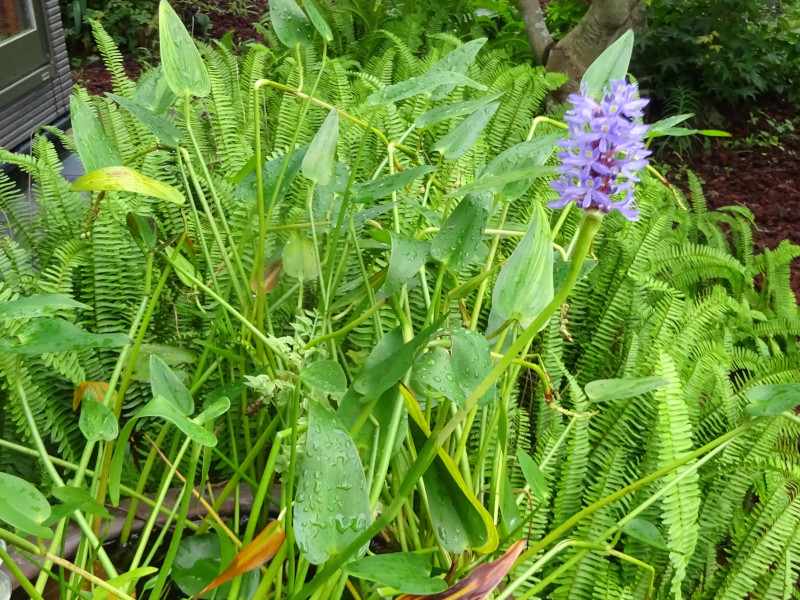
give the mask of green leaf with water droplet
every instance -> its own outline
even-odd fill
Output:
[[[300,376],[301,380],[325,394],[329,394],[337,397],[345,393],[347,389],[347,380],[344,371],[338,362],[334,360],[319,360],[308,365],[301,371]]]
[[[379,396],[386,390],[394,386],[401,381],[414,362],[414,357],[422,346],[439,327],[443,321],[445,317],[441,319],[424,330],[408,342],[404,342],[402,331],[400,327],[395,328],[381,338],[369,354],[361,370],[353,383],[354,390],[369,399]]]
[[[470,66],[474,61],[477,54],[486,42],[487,38],[483,37],[469,41],[456,48],[442,58],[429,69],[428,74],[433,75],[440,74],[444,72],[454,72],[460,74],[465,74]],[[442,99],[454,90],[455,85],[448,82],[442,82],[442,84],[435,88],[431,97],[434,101]]]
[[[442,121],[473,113],[477,109],[501,97],[506,92],[497,92],[473,99],[446,105],[436,107],[425,112],[420,115],[415,119],[414,124],[415,128],[421,129]]]
[[[85,171],[90,172],[106,167],[122,165],[122,160],[117,151],[105,133],[100,123],[92,110],[87,103],[82,100],[79,94],[73,94],[70,103],[70,115],[74,139],[77,150]]]
[[[537,204],[534,210],[534,218],[528,231],[519,243],[499,274],[492,293],[492,302],[487,331],[494,332],[508,320],[514,320],[520,323],[522,327],[527,327],[551,301],[554,295],[553,276],[553,255],[549,224],[544,209]]]
[[[344,549],[364,531],[370,523],[370,506],[364,469],[352,438],[333,410],[324,402],[309,400],[309,423],[305,455],[302,460],[293,513],[293,523],[296,542],[304,557],[312,564],[321,564]]]
[[[458,555],[469,548],[481,553],[489,553],[494,551],[498,544],[498,534],[491,516],[467,486],[462,477],[459,469],[444,449],[440,448],[436,457],[423,477],[430,514],[438,540],[446,550]],[[428,425],[416,400],[405,386],[400,386],[409,414],[409,430],[414,444],[417,450],[423,447],[431,433]]]
[[[170,402],[182,415],[190,415],[194,410],[194,402],[189,391],[176,375],[162,359],[156,354],[151,354],[149,362],[150,384],[153,397],[161,396]]]
[[[434,594],[442,592],[448,588],[448,584],[441,578],[430,577],[431,561],[423,555],[410,552],[399,552],[364,557],[359,560],[345,564],[341,569],[350,576],[388,586],[401,593],[420,595]]]
[[[506,471],[499,475],[500,479],[500,511],[505,531],[510,532],[516,530],[521,520],[521,515],[518,507],[516,503],[516,499]],[[517,538],[521,537],[521,531]]]
[[[585,393],[590,400],[596,403],[630,398],[642,395],[653,391],[670,383],[661,377],[657,376],[647,376],[649,377],[627,378],[596,380],[588,383],[585,387]]]
[[[562,138],[564,134],[553,134],[545,136],[541,136],[515,145],[505,150],[495,157],[481,172],[478,181],[489,181],[493,178],[501,177],[507,174],[521,171],[532,167],[543,166],[552,154],[558,140]],[[505,201],[511,201],[515,200],[524,194],[530,186],[534,177],[518,179],[509,183],[498,185],[494,191]]]
[[[544,501],[549,493],[549,487],[544,475],[539,467],[533,459],[522,449],[518,449],[517,456],[522,472],[528,486],[530,487],[531,491],[540,501]]]
[[[89,349],[94,348],[111,348],[123,346],[131,341],[125,334],[95,334],[89,333],[77,326],[64,320],[47,318],[42,317],[24,324],[11,336],[4,338],[0,338],[0,350],[11,353],[28,355]]]
[[[367,106],[369,107],[396,102],[419,94],[431,92],[443,84],[452,85],[463,85],[485,91],[486,87],[462,74],[449,71],[429,73],[420,76],[411,78],[386,87],[374,93],[367,98]]]
[[[435,144],[433,150],[442,154],[445,160],[454,161],[460,158],[471,148],[496,112],[500,103],[496,101],[481,107],[462,121]]]
[[[800,403],[800,383],[781,383],[755,386],[745,391],[745,397],[752,403],[745,406],[745,412],[749,415],[755,417],[774,416],[786,411],[794,410]]]
[[[304,45],[311,44],[313,37],[313,29],[311,23],[306,15],[294,0],[269,0],[269,13],[274,30],[280,42],[289,48],[294,48],[296,44]]]
[[[398,291],[416,275],[427,260],[430,246],[430,242],[415,239],[394,231],[390,231],[391,245],[391,252],[386,277],[378,296],[379,300],[389,296]]]
[[[634,35],[632,30],[628,30],[616,41],[603,52],[587,69],[581,81],[581,87],[585,86],[589,95],[599,99],[605,87],[613,80],[625,78],[627,74],[634,42]]]
[[[79,421],[79,427],[85,438],[89,441],[110,441],[116,439],[119,432],[119,427],[113,412],[104,404],[93,399],[90,399],[81,403],[81,413]]]
[[[157,138],[165,145],[172,147],[177,146],[181,141],[183,137],[182,131],[169,120],[166,117],[156,114],[146,107],[139,104],[133,101],[107,92],[106,95],[120,105],[139,121]]]
[[[198,97],[206,97],[210,92],[210,80],[208,72],[199,51],[180,18],[176,13],[167,0],[161,0],[159,8],[159,32],[160,54],[165,79],[172,91],[179,97],[190,95]]]
[[[350,191],[351,198],[361,203],[368,203],[386,197],[410,184],[410,183],[423,175],[433,172],[435,168],[429,165],[422,165],[410,169],[364,182],[353,185]]]
[[[488,193],[466,195],[447,218],[439,231],[434,238],[431,247],[431,256],[436,260],[444,264],[452,271],[457,271],[468,265],[478,251],[488,219],[492,199],[492,195]]]
[[[303,0],[303,5],[314,27],[327,42],[331,42],[333,39],[333,35],[331,30],[318,8],[316,4],[316,0]]]
[[[5,473],[0,472],[0,488],[2,492],[0,496],[0,521],[20,530],[25,533],[45,538],[53,538],[53,532],[42,525],[50,516],[51,508],[44,495],[32,484],[18,477]]]
[[[57,310],[91,309],[88,305],[78,302],[67,296],[55,294],[47,294],[22,297],[12,301],[0,302],[0,320],[22,319],[53,315]]]
[[[449,351],[441,347],[435,347],[421,358],[415,366],[412,379],[439,392],[462,408],[466,408],[466,400],[488,374],[492,367],[491,353],[488,342],[484,335],[459,327],[447,331],[451,341],[451,347]],[[480,400],[481,405],[491,400],[495,392],[495,385],[492,385]]]
[[[302,162],[302,172],[305,177],[318,184],[323,186],[328,184],[332,178],[334,160],[337,147],[339,131],[339,121],[337,109],[333,108],[330,112],[312,140]]]
[[[488,192],[497,193],[509,184],[525,180],[530,180],[556,174],[555,167],[551,166],[528,166],[522,169],[497,175],[488,175],[470,183],[457,188],[444,197],[458,197],[470,194]]]
[[[169,86],[163,73],[163,67],[160,65],[152,70],[152,74],[143,77],[144,81],[140,80],[140,84],[134,94],[133,101],[138,104],[147,108],[157,114],[163,114],[174,103],[176,96]]]
[[[181,413],[172,402],[161,396],[157,396],[140,409],[133,418],[138,419],[148,417],[153,417],[167,420],[173,424],[194,441],[204,446],[213,447],[217,445],[217,439],[215,435],[194,421]]]

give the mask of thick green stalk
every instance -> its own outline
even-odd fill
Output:
[[[35,600],[44,600],[41,594],[24,574],[1,544],[0,547],[0,564],[5,565],[9,570],[11,574],[19,583],[22,588],[29,596]]]

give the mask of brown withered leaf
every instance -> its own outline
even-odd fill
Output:
[[[483,600],[497,587],[508,572],[525,547],[525,540],[520,540],[514,544],[499,558],[489,563],[482,564],[475,568],[471,574],[448,589],[439,593],[427,595],[417,595],[403,594],[398,596],[396,600]]]
[[[83,381],[76,387],[73,398],[73,411],[79,407],[82,399],[87,391],[91,392],[96,401],[102,401],[108,389],[108,382]]]
[[[264,269],[262,284],[263,293],[268,294],[275,288],[279,281],[281,271],[283,262],[282,258],[279,258]],[[257,278],[254,278],[251,282],[251,289],[253,293],[257,293]]]
[[[260,566],[275,556],[284,542],[286,535],[279,525],[279,520],[270,522],[265,529],[245,547],[236,554],[226,569],[219,575],[204,589],[196,595],[197,599],[208,592],[224,584],[235,577]]]

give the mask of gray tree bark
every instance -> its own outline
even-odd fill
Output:
[[[563,101],[571,93],[578,91],[580,81],[586,70],[599,55],[628,29],[641,30],[643,23],[642,17],[644,0],[594,0],[586,13],[577,26],[562,39],[554,43],[546,25],[538,0],[518,0],[518,4],[535,57],[540,64],[544,64],[549,71],[562,72],[569,76],[569,81],[554,94],[554,100]]]

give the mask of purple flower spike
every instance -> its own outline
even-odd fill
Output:
[[[557,169],[562,177],[550,184],[560,195],[559,199],[547,205],[551,208],[561,208],[572,202],[585,209],[595,209],[606,213],[616,209],[631,221],[638,219],[639,211],[633,208],[633,183],[638,182],[637,173],[647,166],[650,153],[645,147],[644,137],[648,126],[639,123],[648,100],[636,98],[637,85],[628,83],[624,80],[612,80],[600,103],[590,96],[584,86],[581,94],[571,94],[568,99],[574,107],[565,114],[570,136],[557,144],[563,149],[557,154],[562,163]]]

